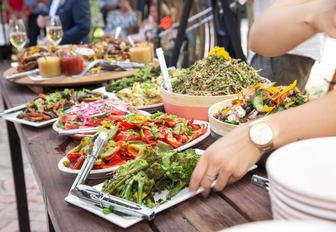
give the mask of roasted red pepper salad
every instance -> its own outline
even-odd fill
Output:
[[[187,120],[174,115],[170,115],[161,112],[148,116],[141,115],[136,113],[127,115],[120,121],[116,122],[108,128],[102,127],[98,128],[98,133],[105,129],[108,133],[109,137],[108,141],[99,157],[94,165],[94,169],[102,169],[120,165],[136,158],[142,156],[149,143],[153,148],[168,149],[174,149],[188,143],[206,133],[207,129],[207,124],[197,124],[191,120]],[[65,166],[72,169],[80,169],[81,166],[90,149],[93,145],[92,141],[94,137],[84,137],[81,141],[79,145],[67,153],[67,160],[63,161]]]

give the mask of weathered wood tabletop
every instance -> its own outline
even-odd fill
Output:
[[[235,225],[254,221],[271,219],[271,212],[269,198],[266,191],[250,183],[251,172],[237,183],[227,187],[223,192],[213,193],[206,199],[201,196],[197,196],[184,202],[157,215],[154,221],[150,222],[143,221],[127,229],[127,231],[215,231],[220,230]],[[49,127],[38,129],[18,124],[17,129],[20,136],[21,143],[27,148],[33,169],[46,203],[48,213],[55,231],[125,231],[125,230],[92,214],[74,206],[67,204],[64,200],[70,188],[74,178],[60,172],[57,168],[57,164],[64,154],[56,149],[64,142],[65,138],[60,137]],[[13,107],[24,103],[32,99],[36,96],[26,87],[10,83],[2,78],[0,81],[1,93],[8,107]],[[204,149],[214,141],[209,137],[206,141],[202,142],[198,147]],[[252,172],[264,175],[264,170],[257,170]]]

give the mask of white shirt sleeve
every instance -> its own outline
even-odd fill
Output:
[[[55,16],[60,3],[60,0],[52,0],[51,7],[50,5],[49,15],[50,17],[54,17]]]

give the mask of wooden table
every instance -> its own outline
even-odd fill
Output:
[[[46,205],[50,223],[49,227],[51,231],[125,231],[117,226],[81,209],[66,203],[64,199],[70,188],[74,178],[60,172],[57,168],[58,161],[62,158],[63,154],[55,149],[66,140],[60,137],[49,127],[38,129],[22,125],[14,125],[8,121],[11,156],[13,160],[13,170],[19,210],[20,224],[21,231],[29,231],[25,202],[24,185],[21,151],[18,145],[20,141],[27,148],[32,166]],[[217,231],[235,225],[254,221],[271,219],[271,214],[269,198],[266,191],[249,183],[251,174],[249,174],[239,182],[226,188],[223,192],[213,193],[207,198],[197,196],[157,215],[154,221],[150,222],[142,221],[126,231],[150,231],[156,232],[171,231]],[[4,101],[9,108],[22,104],[34,98],[34,94],[25,87],[13,84],[1,78],[0,83],[1,91]],[[205,149],[214,141],[210,137],[198,147]],[[258,170],[253,172],[264,175],[264,171]],[[19,135],[20,140],[16,137],[15,127]]]

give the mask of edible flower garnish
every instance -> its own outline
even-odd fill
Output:
[[[214,56],[212,55],[221,56],[226,60],[230,60],[231,58],[229,54],[225,49],[226,48],[220,47],[215,46],[212,50],[208,52],[208,56]]]

